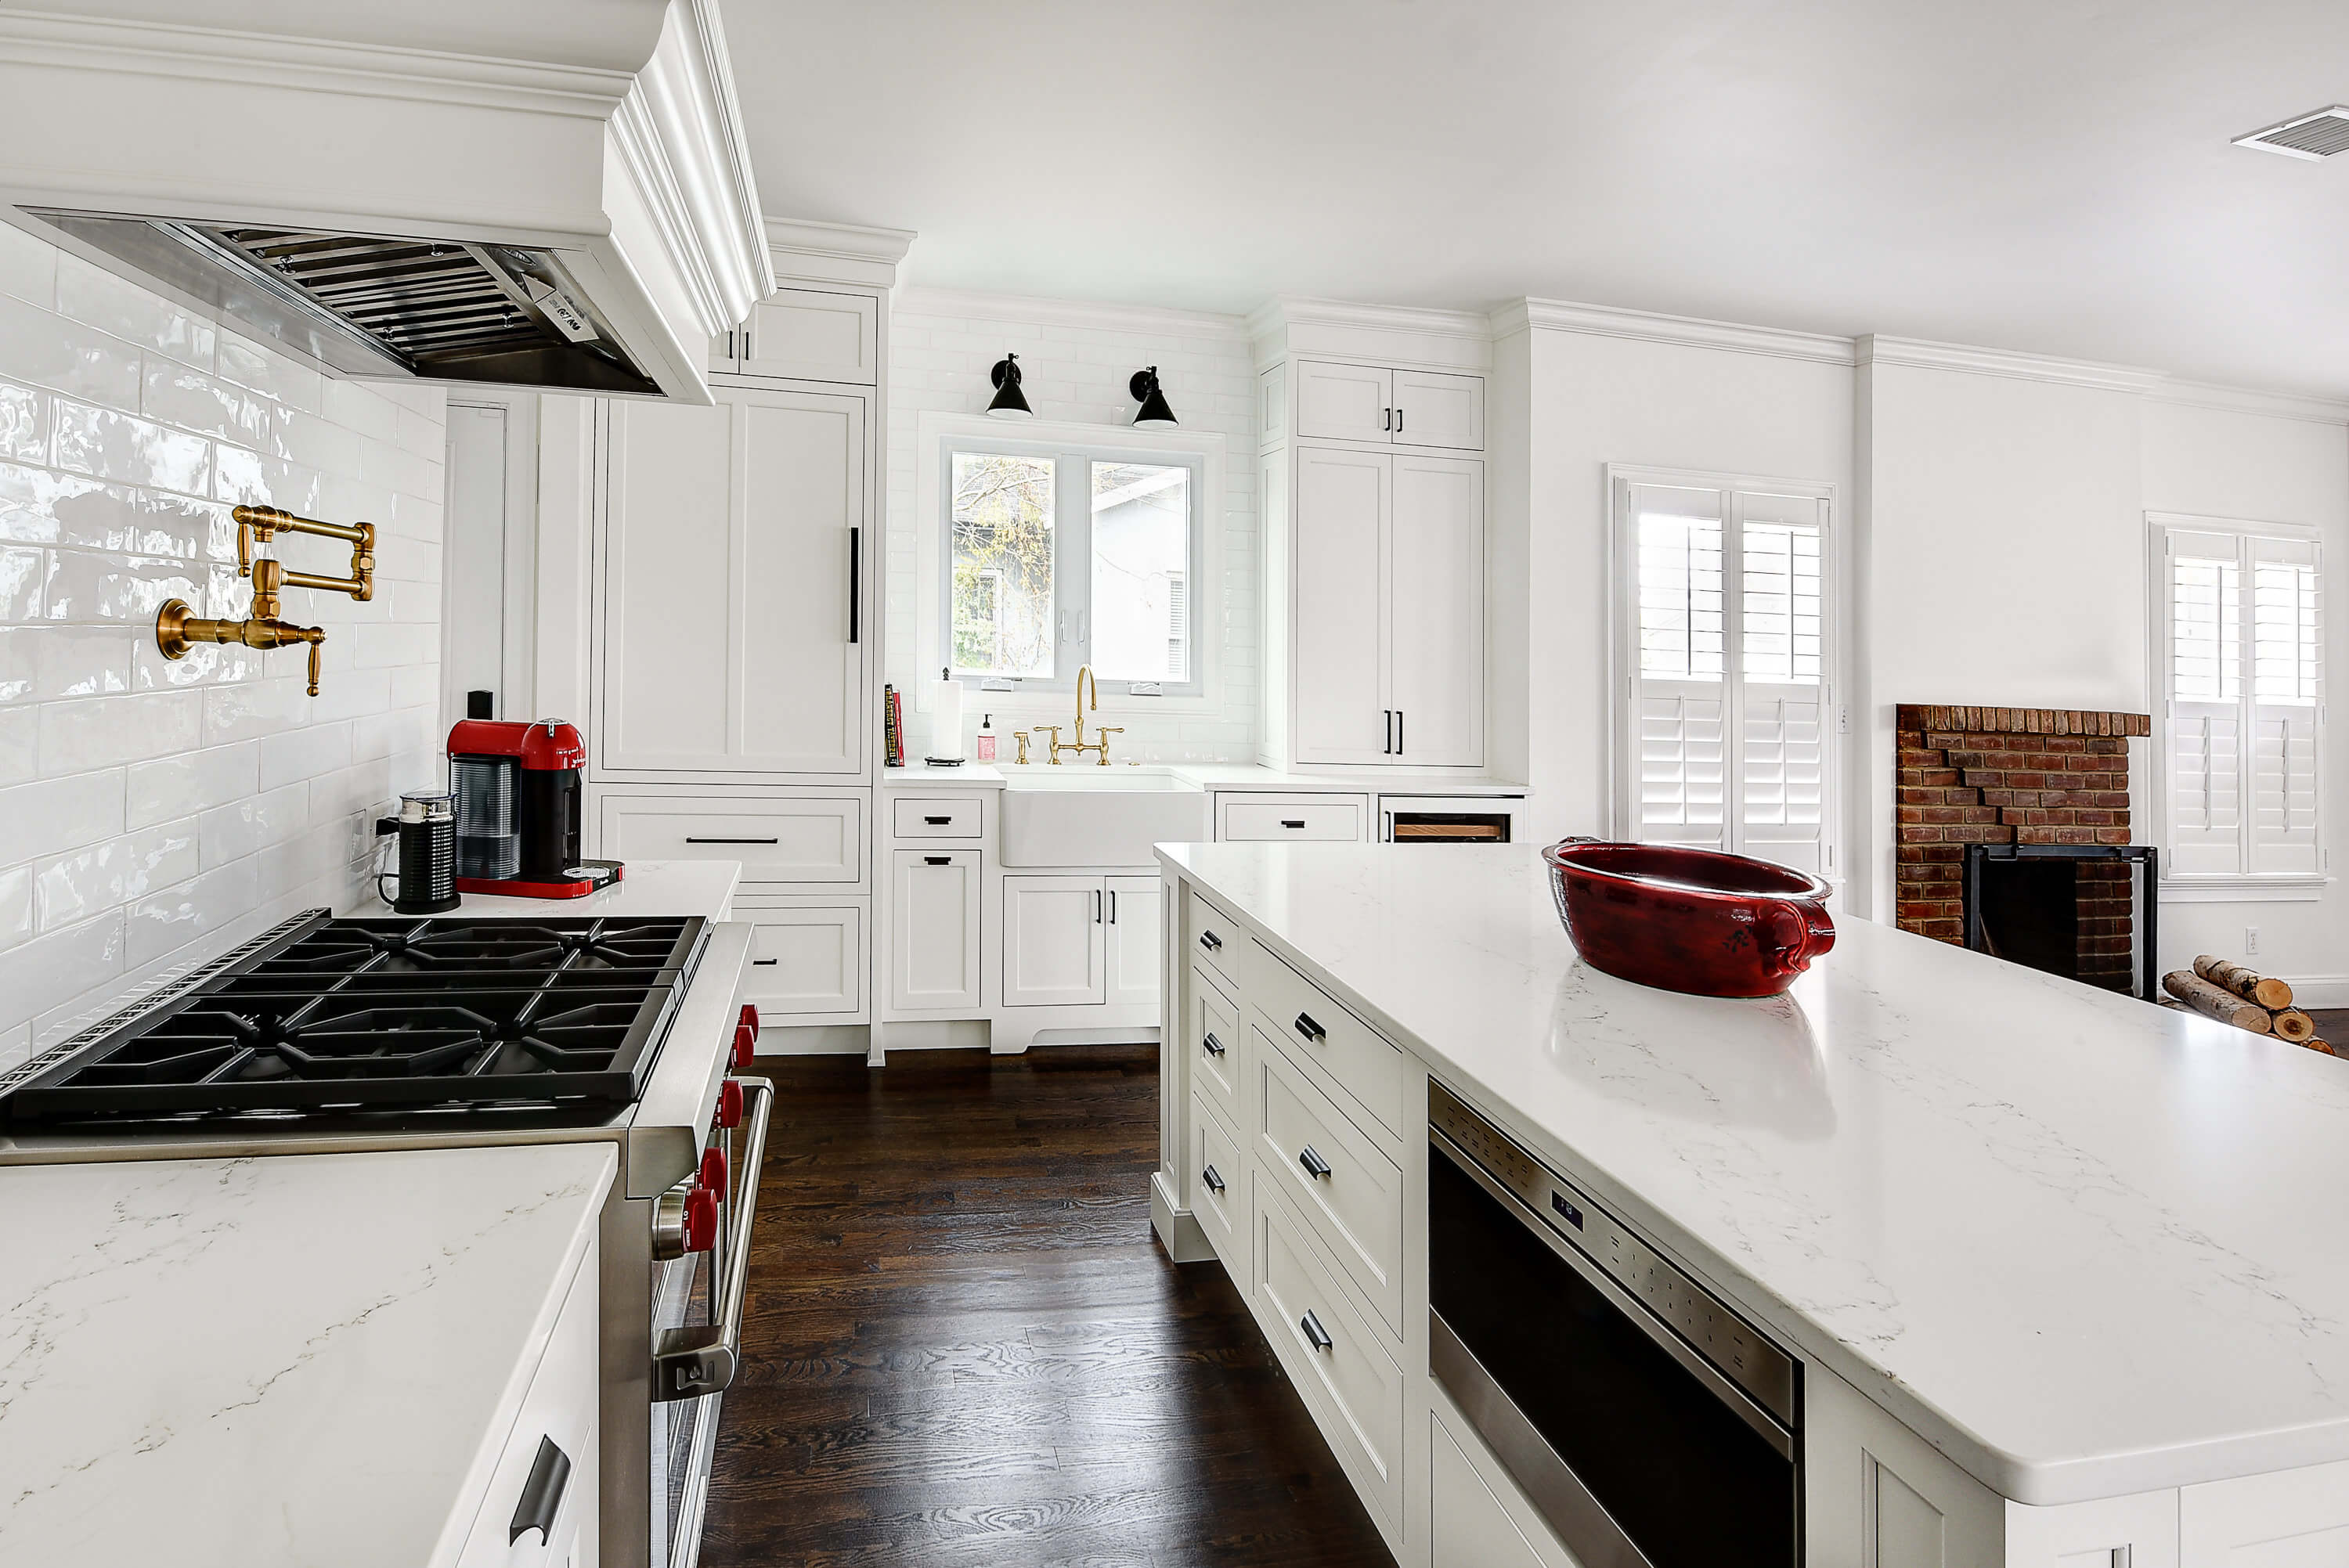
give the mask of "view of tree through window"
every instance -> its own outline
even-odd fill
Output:
[[[957,674],[1049,678],[1054,674],[1054,463],[1050,459],[958,451],[952,462],[952,665]]]
[[[1097,675],[1111,679],[1181,682],[1188,679],[1187,604],[1183,597],[1190,552],[1191,470],[1188,467],[1095,460],[1092,465],[1092,660]]]

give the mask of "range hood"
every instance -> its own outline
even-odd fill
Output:
[[[715,0],[93,0],[73,16],[0,8],[0,216],[332,375],[707,402],[707,346],[774,285]]]

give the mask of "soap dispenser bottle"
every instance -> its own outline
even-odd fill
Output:
[[[998,756],[998,742],[996,733],[992,730],[991,714],[986,714],[977,735],[977,759],[982,763],[995,762]]]

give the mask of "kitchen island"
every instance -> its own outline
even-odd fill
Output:
[[[1162,1238],[1178,1259],[1217,1254],[1264,1319],[1286,1240],[1376,1344],[1362,1371],[1319,1342],[1268,1329],[1404,1563],[1444,1562],[1441,1496],[1474,1439],[1428,1374],[1428,1088],[1441,1086],[1603,1205],[1649,1246],[1720,1296],[1801,1367],[1806,1562],[2103,1562],[2200,1565],[2233,1560],[2337,1563],[2349,1545],[2349,1234],[2326,1210],[2349,1176],[2349,1064],[1847,917],[1836,949],[1783,998],[1736,1002],[1660,993],[1582,965],[1560,923],[1537,852],[1516,846],[1408,852],[1333,845],[1202,845],[1162,848],[1170,890],[1163,1162],[1153,1200]],[[1392,1184],[1396,1213],[1327,1175],[1298,1177],[1287,1121],[1315,1135],[1307,1150]],[[1540,1562],[1539,1523],[1490,1453],[1466,1452],[1471,1470]]]

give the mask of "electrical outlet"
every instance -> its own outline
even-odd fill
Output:
[[[2260,929],[2254,926],[2245,928],[2244,938],[2244,951],[2247,956],[2258,954],[2260,948]]]

